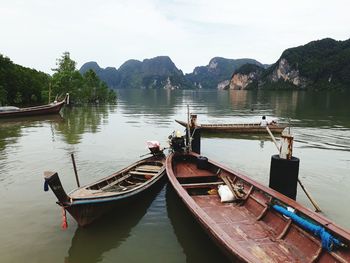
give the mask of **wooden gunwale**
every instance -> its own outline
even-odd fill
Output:
[[[320,241],[304,230],[293,224],[291,220],[288,220],[274,210],[269,210],[268,205],[262,202],[253,194],[260,191],[264,194],[270,197],[270,201],[273,199],[292,207],[299,213],[303,214],[316,222],[332,233],[340,237],[348,244],[350,239],[350,233],[338,226],[334,224],[329,220],[321,215],[317,214],[302,206],[293,200],[288,198],[273,190],[264,186],[241,174],[213,161],[209,160],[209,163],[219,168],[236,176],[237,180],[242,179],[246,183],[252,185],[246,194],[246,201],[249,199],[264,207],[259,214],[256,215],[256,221],[262,220],[262,218],[271,213],[284,221],[284,228],[277,234],[276,239],[281,239],[290,235],[291,227],[296,231],[303,233],[310,238],[310,242],[314,242],[315,246],[321,246]],[[173,153],[167,157],[166,164],[166,168],[169,180],[175,189],[178,195],[197,220],[208,233],[209,235],[228,256],[232,259],[247,262],[262,262],[244,249],[224,231],[219,226],[199,205],[187,191],[178,181],[175,174],[173,164],[173,158],[177,155]],[[330,255],[341,262],[347,262],[338,254],[331,251]],[[315,261],[321,257],[322,252],[317,251],[312,261]],[[190,153],[188,156],[198,157],[198,154]],[[349,253],[348,249],[344,257],[349,258]]]
[[[266,128],[262,126],[260,126],[260,124],[251,123],[248,123],[244,124],[202,124],[195,126],[205,132],[230,132],[245,133],[243,132],[250,133],[266,133]],[[268,125],[268,126],[272,132],[278,133],[283,131],[287,126],[285,125]],[[176,122],[185,127],[186,127],[187,123],[183,121],[177,120],[175,120]]]
[[[63,106],[65,102],[65,99],[61,101],[54,104],[50,104],[38,106],[24,108],[20,108],[17,110],[0,112],[0,117],[19,117],[37,115],[54,114],[59,112]]]
[[[165,171],[165,166],[161,167],[161,161],[162,160],[156,161],[150,161],[150,158],[146,158],[148,159],[141,160],[107,177],[79,188],[75,189],[68,194],[72,201],[70,205],[73,205],[74,203],[79,204],[75,201],[81,200],[92,201],[98,199],[106,199],[106,201],[111,201],[110,198],[122,196],[126,196],[130,193],[135,192],[146,187],[146,188],[154,182],[158,180]],[[152,173],[152,178],[144,182],[143,183],[128,190],[120,192],[113,192],[103,191],[104,189],[108,189],[109,187],[119,183],[133,175],[127,173],[134,168],[139,166],[144,163],[154,162],[158,166],[162,168],[156,173]],[[82,197],[74,196],[74,192],[90,188],[91,187],[107,181],[107,182],[113,178],[117,177],[118,175],[122,175],[115,180],[102,187],[95,192],[91,192],[91,195]],[[147,173],[139,173],[139,175],[144,174],[149,174]]]

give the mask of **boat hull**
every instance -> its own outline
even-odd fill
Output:
[[[69,213],[75,219],[79,226],[83,227],[91,224],[100,218],[112,211],[129,206],[148,195],[149,195],[153,188],[158,186],[165,182],[165,171],[157,180],[140,191],[130,194],[132,195],[120,196],[119,198],[101,199],[88,200],[80,203],[76,202],[69,206],[63,206]]]
[[[203,124],[197,126],[202,132],[209,133],[237,133],[262,134],[267,134],[266,127],[261,126],[258,124]],[[281,133],[287,127],[284,125],[268,125],[269,128],[271,132],[276,134]],[[186,127],[187,123],[182,121],[176,120],[176,122],[185,127]]]
[[[64,104],[64,101],[62,101],[52,105],[51,104],[42,106],[25,108],[20,109],[16,111],[0,112],[0,118],[10,118],[21,117],[34,116],[43,115],[58,114],[62,108]]]
[[[167,157],[166,164],[167,175],[171,184],[182,201],[209,236],[228,257],[231,261],[240,262],[350,262],[350,252],[348,247],[335,248],[331,253],[322,247],[322,243],[316,236],[300,227],[271,208],[271,203],[277,203],[292,207],[304,218],[321,226],[348,246],[350,242],[350,233],[322,216],[305,208],[293,200],[271,189],[264,186],[241,174],[209,160],[207,169],[197,169],[195,162],[198,156],[192,153],[188,154],[181,154],[173,153]],[[228,177],[235,184],[242,184],[244,191],[244,197],[236,202],[222,203],[216,192],[219,184],[224,185]]]
[[[45,184],[45,188],[50,187],[58,200],[57,204],[64,208],[77,222],[79,226],[85,226],[90,224],[99,218],[112,210],[122,206],[126,206],[136,200],[161,183],[163,178],[165,178],[165,156],[161,153],[148,158],[143,159],[111,175],[90,184],[75,189],[68,194],[65,192],[57,173],[53,172],[44,172]]]

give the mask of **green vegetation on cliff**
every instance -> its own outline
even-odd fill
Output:
[[[328,38],[317,41],[314,41],[302,46],[289,49],[283,52],[281,58],[285,58],[289,63],[291,67],[299,70],[301,76],[305,77],[309,82],[309,87],[316,89],[335,88],[346,89],[350,89],[350,39],[345,41],[338,41]]]
[[[194,69],[193,73],[189,74],[186,74],[186,77],[198,87],[206,89],[216,89],[218,84],[223,81],[230,79],[234,71],[242,66],[246,65],[248,63],[257,65],[262,66],[262,64],[257,61],[253,59],[229,59],[218,57],[214,57],[216,58],[212,58],[207,66],[201,66]]]
[[[168,56],[159,56],[154,58],[141,61],[135,60],[129,60],[122,64],[118,70],[110,67],[105,69],[100,68],[96,62],[90,62],[86,63],[81,67],[80,72],[83,73],[90,69],[94,71],[101,79],[107,83],[109,87],[121,89],[128,88],[145,88],[149,89],[168,88],[177,88],[184,89],[191,88],[192,84],[186,79],[181,70],[178,69]]]
[[[350,39],[345,41],[338,41],[328,38],[311,42],[305,45],[288,49],[284,51],[278,61],[266,69],[262,69],[253,65],[245,65],[235,71],[235,74],[239,73],[247,75],[255,73],[257,77],[250,84],[246,86],[246,89],[252,89],[256,88],[267,89],[302,89],[321,90],[325,89],[330,90],[350,90]]]

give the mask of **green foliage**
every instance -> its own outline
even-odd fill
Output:
[[[57,64],[58,68],[54,70],[55,72],[52,77],[52,86],[53,94],[58,94],[63,95],[69,92],[72,103],[84,103],[107,102],[114,102],[116,98],[116,95],[112,95],[115,91],[109,91],[107,85],[102,82],[98,77],[94,71],[90,70],[88,71],[82,76],[76,68],[76,62],[71,59],[69,52],[64,52],[61,58],[57,59]]]
[[[231,78],[233,73],[239,68],[248,63],[257,65],[262,66],[258,61],[251,59],[229,59],[218,57],[214,57],[216,58],[211,59],[208,66],[196,67],[192,74],[186,74],[187,79],[194,83],[200,84],[202,88],[207,89],[216,89],[218,84],[222,81],[227,80]]]
[[[338,41],[328,38],[325,39],[311,42],[303,46],[288,49],[284,51],[281,57],[287,59],[291,66],[299,70],[300,74],[310,80],[309,87],[313,89],[350,89],[350,39],[345,41]]]
[[[7,104],[34,104],[42,99],[42,90],[47,89],[50,78],[48,74],[14,64],[10,59],[0,54],[0,84],[1,82],[0,91],[0,104],[4,105]]]
[[[190,88],[193,86],[191,82],[186,79],[181,70],[178,69],[168,56],[161,56],[150,59],[146,59],[142,61],[134,60],[128,60],[117,70],[111,67],[104,69],[100,68],[96,62],[90,62],[86,63],[81,67],[80,72],[84,74],[86,72],[91,69],[96,73],[99,78],[107,83],[109,87],[121,89],[130,88],[138,88],[155,89],[164,88],[168,83],[179,88]],[[167,81],[170,80],[170,83]]]
[[[264,69],[263,67],[255,64],[247,63],[249,64],[245,64],[237,69],[235,72],[235,74],[238,73],[242,74],[247,75],[254,72],[255,73],[262,73]]]
[[[103,102],[115,102],[116,98],[116,94],[113,90],[109,90],[107,86],[98,78],[94,72],[90,72],[83,76],[76,69],[76,62],[71,59],[69,52],[64,52],[61,58],[57,59],[57,67],[52,77],[48,74],[14,64],[9,58],[5,57],[0,54],[0,105],[10,105],[15,104],[19,105],[36,104],[41,104],[49,102],[49,88],[51,85],[51,96],[50,101],[52,101],[54,96],[59,95],[63,96],[67,93],[70,93],[71,101],[78,103]]]

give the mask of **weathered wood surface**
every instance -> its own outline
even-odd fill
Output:
[[[269,207],[272,202],[295,208],[297,214],[321,226],[349,246],[350,242],[350,233],[322,216],[309,210],[293,200],[269,188],[262,185],[243,175],[210,160],[208,169],[200,170],[196,168],[196,154],[172,154],[167,157],[166,166],[168,178],[178,195],[208,234],[232,261],[239,262],[350,262],[350,248],[336,248],[331,252],[323,249],[319,238],[302,229],[290,220]],[[222,203],[216,191],[209,191],[218,188],[217,184],[223,183],[220,177],[229,177],[233,184],[243,184],[244,197],[242,201],[230,203]],[[222,172],[215,178],[211,177],[209,182],[202,179],[209,179],[205,175],[214,174],[219,168]]]
[[[65,103],[65,99],[59,102],[40,106],[39,106],[24,108],[20,108],[17,110],[0,112],[0,118],[8,118],[23,117],[28,116],[43,115],[54,114],[58,114]]]
[[[158,182],[165,174],[165,155],[159,155],[146,158],[135,163],[109,176],[87,185],[76,189],[66,195],[59,181],[57,173],[45,173],[45,180],[47,180],[50,187],[57,197],[62,197],[62,200],[58,200],[58,204],[66,209],[74,218],[81,227],[89,224],[119,205],[126,205],[128,201],[136,198],[145,192]],[[141,171],[146,168],[149,171]]]
[[[232,133],[250,133],[257,134],[261,133],[263,134],[267,133],[266,129],[267,128],[259,125],[261,124],[201,124],[196,126],[199,128],[204,132],[213,133],[217,132],[218,133],[225,133],[223,132]],[[269,128],[271,132],[276,133],[280,133],[288,126],[284,125],[268,125]],[[175,120],[176,122],[185,127],[186,127],[187,123],[183,121],[177,120]]]

